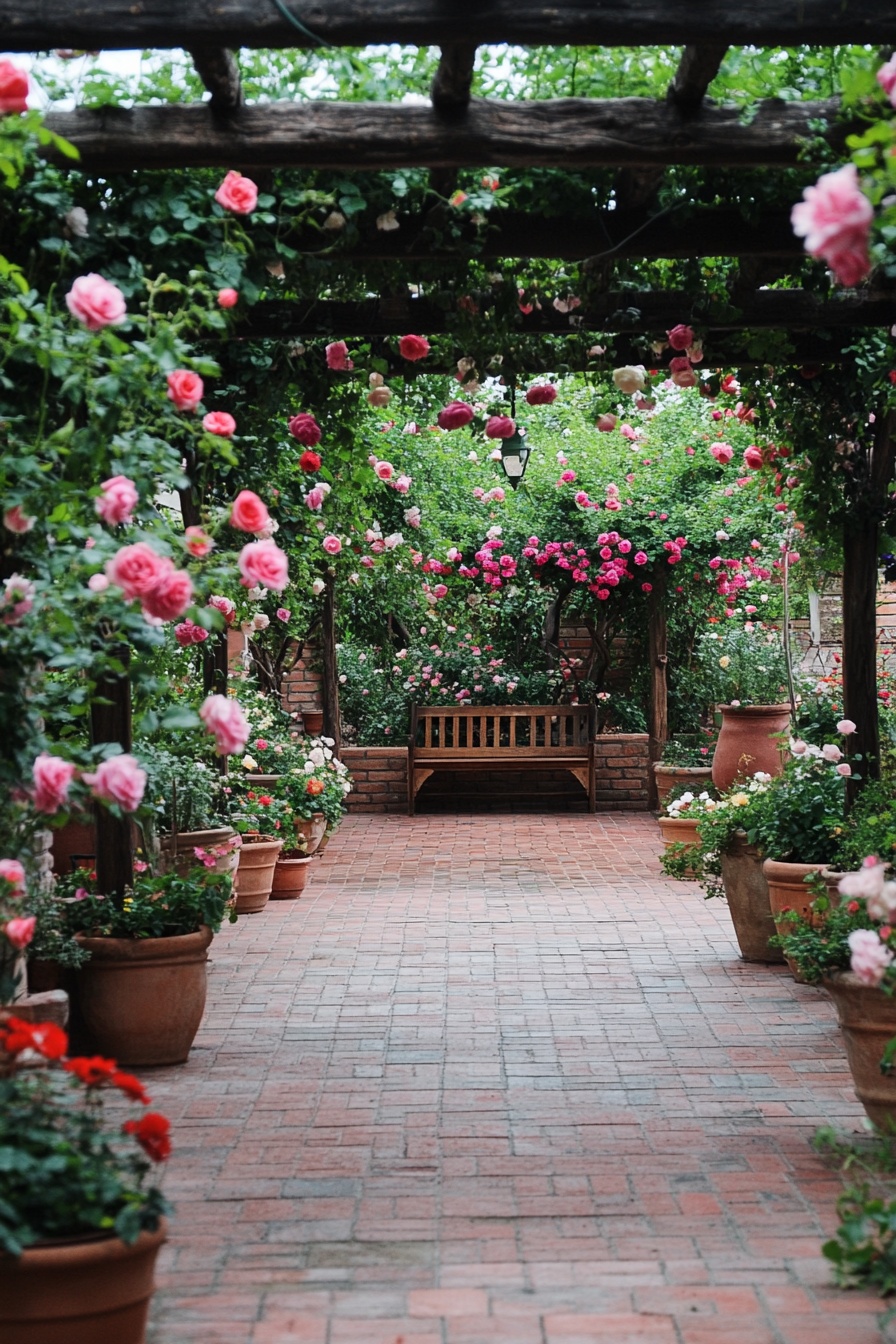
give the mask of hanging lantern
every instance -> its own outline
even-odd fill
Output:
[[[500,440],[500,447],[502,467],[511,487],[515,490],[523,478],[530,453],[530,449],[525,439],[525,430],[517,429],[511,437]]]

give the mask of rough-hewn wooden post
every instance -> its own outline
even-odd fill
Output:
[[[95,807],[96,841],[96,869],[99,888],[104,895],[121,895],[125,888],[133,882],[133,840],[131,819],[114,816],[104,805],[97,803]],[[132,740],[130,681],[127,672],[129,650],[124,645],[114,651],[125,666],[124,674],[103,676],[98,681],[90,713],[92,744],[118,743],[124,753],[131,750]]]
[[[648,801],[650,809],[658,807],[658,794],[653,764],[660,759],[664,745],[668,738],[667,636],[667,615],[665,607],[666,587],[666,576],[662,572],[655,576],[648,604],[648,658],[651,676],[648,715],[649,753],[648,788]]]
[[[328,571],[326,575],[321,618],[321,644],[322,674],[321,691],[324,719],[324,734],[334,739],[336,744],[335,751],[338,756],[341,741],[338,672],[336,645],[336,630],[335,575]]]

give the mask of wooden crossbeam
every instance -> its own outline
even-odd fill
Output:
[[[498,0],[461,7],[438,0],[285,0],[306,31],[299,31],[274,5],[253,0],[153,0],[152,5],[125,0],[45,0],[25,5],[22,0],[0,0],[0,34],[6,51],[40,51],[54,48],[109,49],[195,47],[210,44],[235,48],[316,47],[318,39],[337,46],[393,43],[446,46],[457,41],[461,28],[465,42],[531,45],[682,45],[713,42],[765,45],[892,43],[896,38],[896,13],[891,0],[750,0],[750,4],[732,5],[726,0],[706,0],[698,6],[676,0],[556,0],[548,6],[541,0]]]
[[[735,167],[797,164],[802,146],[820,122],[835,122],[838,100],[786,104],[774,99],[758,103],[748,125],[736,108],[707,107],[696,117],[685,117],[666,102],[641,98],[600,100],[574,99],[511,102],[474,99],[461,123],[448,125],[428,106],[325,102],[297,104],[283,102],[240,108],[223,122],[204,105],[85,109],[49,114],[47,125],[79,147],[82,167],[95,173],[132,169],[212,166],[240,168],[288,166],[369,169],[420,166],[443,168],[477,166],[613,167],[676,164]],[[840,123],[828,131],[826,139],[839,153],[849,128]]]
[[[196,69],[205,86],[212,94],[209,106],[214,113],[229,113],[239,107],[243,102],[239,68],[233,52],[226,48],[214,47],[196,47],[189,52]]]

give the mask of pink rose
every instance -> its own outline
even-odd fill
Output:
[[[239,296],[236,290],[230,287],[219,290],[217,297],[217,302],[220,307],[228,310],[237,304]]]
[[[224,616],[225,622],[229,627],[234,623],[236,612],[236,607],[234,602],[225,596],[219,595],[213,595],[209,597],[206,605],[220,612]]]
[[[214,199],[225,209],[236,214],[250,214],[257,206],[258,188],[252,180],[235,171],[229,171],[215,193]]]
[[[893,955],[881,941],[876,931],[868,929],[858,929],[850,933],[847,940],[851,951],[850,962],[851,970],[867,985],[878,986],[893,961]]]
[[[488,420],[485,429],[486,436],[493,439],[509,439],[516,431],[515,421],[511,418],[506,416],[491,416]]]
[[[844,718],[836,723],[836,728],[839,733],[845,736],[852,734],[856,731],[856,725],[854,721]]]
[[[878,82],[890,100],[891,104],[896,108],[896,55],[893,55],[877,72],[876,77]]]
[[[271,521],[267,507],[257,494],[249,490],[243,490],[238,494],[231,507],[229,522],[234,528],[251,533],[262,533],[271,527]]]
[[[530,405],[548,405],[553,403],[557,396],[557,389],[553,384],[549,383],[531,385],[525,395],[526,402]]]
[[[634,554],[633,560],[635,564],[641,566],[648,563],[648,556],[643,550],[639,550]]]
[[[339,538],[334,535],[330,534],[323,538],[322,545],[325,551],[329,554],[334,556],[340,553],[342,549],[342,544]]]
[[[29,89],[29,78],[27,73],[7,60],[0,60],[0,115],[23,112],[27,110],[27,100]]]
[[[178,368],[167,375],[168,390],[167,395],[178,410],[190,412],[195,410],[201,401],[204,393],[204,387],[202,379],[193,371]]]
[[[576,479],[576,474],[572,469],[568,469],[561,472],[560,481],[564,483],[573,483]]]
[[[852,772],[849,763],[843,762],[836,765],[836,773],[846,778],[850,777]]]
[[[859,283],[870,271],[868,240],[873,211],[871,203],[861,190],[855,164],[849,163],[836,171],[822,175],[814,186],[807,187],[803,192],[804,200],[792,208],[791,221],[794,232],[805,239],[804,246],[811,256],[824,258],[840,283],[851,286]]]
[[[32,942],[37,920],[35,916],[18,917],[6,922],[4,933],[12,947],[18,950],[22,950]]]
[[[275,614],[278,619],[285,623],[289,621],[291,613],[290,610],[282,607],[278,607]]]
[[[27,516],[19,505],[15,505],[3,513],[3,524],[6,529],[17,534],[25,534],[33,528],[36,522],[36,518]]]
[[[205,558],[214,548],[215,543],[202,526],[193,525],[185,529],[184,538],[184,545],[189,554],[197,558]]]
[[[406,475],[401,475],[395,479],[392,483],[393,488],[399,493],[403,494],[407,494],[412,483],[412,479]]]
[[[756,445],[751,445],[744,451],[743,460],[745,466],[753,470],[757,470],[763,467],[763,457],[762,450]]]
[[[458,401],[454,401],[449,403],[437,414],[437,425],[444,430],[449,431],[463,427],[470,423],[474,415],[473,409],[468,404]]]
[[[59,811],[68,801],[68,791],[75,772],[75,765],[61,758],[42,752],[34,761],[32,771],[34,785],[33,802],[38,811],[51,815]]]
[[[272,540],[260,540],[244,546],[238,558],[238,565],[242,576],[241,583],[247,587],[260,586],[280,592],[288,585],[288,558]]]
[[[723,464],[730,462],[733,459],[734,451],[732,447],[723,443],[714,443],[710,449],[711,453],[716,460]]]
[[[145,614],[158,620],[169,621],[181,616],[190,604],[193,597],[193,586],[191,578],[186,571],[177,570],[169,560],[167,567],[160,576],[158,583],[146,594],[141,598],[141,607]]]
[[[602,432],[610,432],[615,429],[617,422],[617,416],[609,413],[604,413],[599,416],[596,422],[597,429]]]
[[[76,279],[65,298],[69,311],[91,331],[97,331],[109,325],[117,325],[124,321],[126,314],[125,298],[119,288],[94,272]]]
[[[312,510],[319,510],[322,506],[326,497],[325,493],[320,486],[315,486],[306,493],[305,502],[308,508]]]
[[[238,754],[243,751],[250,734],[250,729],[242,710],[236,701],[217,693],[206,698],[199,711],[200,718],[205,725],[207,732],[215,737],[217,755]]]
[[[25,887],[25,871],[23,866],[18,860],[2,859],[0,863],[0,880],[9,884],[11,888],[10,895],[17,896],[23,894]]]
[[[176,641],[182,647],[187,647],[193,644],[203,643],[207,640],[209,632],[204,628],[187,619],[186,621],[175,626],[174,631]]]
[[[689,325],[679,324],[666,333],[668,344],[672,349],[679,351],[686,351],[694,342],[694,331]]]
[[[95,499],[95,511],[104,523],[110,526],[124,525],[132,522],[132,513],[139,501],[139,495],[134,482],[125,476],[119,475],[102,482],[101,488],[103,493]]]
[[[102,761],[94,774],[83,774],[84,782],[88,784],[94,797],[110,804],[117,804],[125,812],[134,812],[141,804],[146,784],[146,775],[134,757],[128,754],[121,754]]]
[[[203,427],[207,432],[220,437],[231,437],[236,430],[236,422],[233,416],[226,412],[211,412],[206,414],[202,421]]]
[[[339,341],[328,344],[325,348],[326,363],[331,370],[348,371],[354,368],[353,362],[348,356],[348,347],[344,341]]]
[[[304,448],[315,448],[321,440],[322,432],[314,416],[308,413],[299,413],[288,420],[288,431]]]
[[[377,461],[374,469],[377,476],[380,480],[387,481],[391,480],[394,473],[394,467],[386,461]]]
[[[401,356],[409,361],[416,361],[426,357],[430,349],[430,344],[426,338],[415,335],[405,335],[399,339],[399,352]]]
[[[173,567],[171,561],[163,558],[145,542],[139,542],[122,548],[106,563],[105,570],[110,582],[121,588],[128,600],[145,597],[160,581],[164,572]]]

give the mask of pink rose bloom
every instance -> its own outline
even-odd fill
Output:
[[[506,498],[506,494],[503,488],[498,486],[499,487],[493,487],[489,493],[493,501],[498,502],[504,502]]]
[[[836,767],[836,772],[843,777],[847,778],[851,776],[851,766],[846,762],[841,762]]]
[[[867,858],[858,872],[850,873],[843,877],[838,885],[840,893],[849,897],[870,900],[879,896],[884,888],[887,868],[886,864],[880,862],[872,855],[870,863]],[[872,913],[873,918],[883,917]]]
[[[328,344],[325,348],[326,364],[331,369],[341,371],[347,371],[354,368],[353,362],[348,356],[348,347],[344,341],[338,341]]]
[[[146,543],[139,542],[122,548],[106,563],[105,570],[110,582],[121,588],[127,600],[142,599],[156,587],[166,571],[173,569],[172,562],[162,557]]]
[[[207,432],[220,437],[230,437],[236,432],[236,422],[233,416],[226,412],[211,412],[206,414],[202,421],[203,427]]]
[[[560,480],[564,483],[573,483],[576,479],[576,474],[573,470],[569,469],[561,472]]]
[[[314,448],[321,442],[322,432],[315,418],[312,414],[300,412],[288,420],[288,432],[305,448]]]
[[[225,596],[219,595],[211,595],[207,602],[207,606],[219,611],[224,617],[226,624],[229,626],[233,624],[235,619],[236,611],[235,603],[230,599]]]
[[[836,745],[832,744],[825,744],[822,748],[822,757],[827,761],[831,763],[837,762],[842,758],[842,753]]]
[[[530,387],[526,393],[526,402],[530,405],[547,405],[551,404],[556,400],[557,394],[557,389],[553,384],[549,383],[543,384],[536,384]]]
[[[214,541],[201,526],[193,525],[185,529],[184,540],[185,548],[189,554],[197,558],[205,558],[214,548]]]
[[[70,784],[75,774],[75,765],[61,758],[42,752],[35,760],[32,769],[34,788],[33,799],[34,805],[38,811],[51,815],[57,812],[67,803]]]
[[[340,553],[342,549],[342,544],[339,538],[334,535],[330,534],[323,538],[322,545],[325,551],[329,554],[334,556]]]
[[[405,335],[399,339],[399,354],[408,361],[416,361],[426,357],[430,349],[430,344],[426,338],[416,335]]]
[[[305,499],[306,506],[312,510],[320,510],[326,497],[325,493],[318,485],[307,492]]]
[[[437,415],[437,425],[444,430],[449,431],[463,427],[472,421],[474,414],[472,407],[464,402],[454,401],[447,404]]]
[[[106,591],[110,585],[110,581],[106,574],[102,573],[94,573],[88,580],[87,586],[91,592],[98,593]]]
[[[84,782],[88,784],[94,797],[110,804],[117,804],[125,812],[134,812],[141,804],[146,784],[146,775],[132,755],[122,754],[101,762],[94,774],[83,774]]]
[[[15,896],[23,894],[25,887],[25,871],[23,866],[18,860],[4,859],[0,861],[0,881],[4,881],[10,885],[12,889],[9,894]]]
[[[289,621],[291,613],[289,609],[278,607],[275,613],[278,619],[285,623]]]
[[[394,474],[394,467],[388,461],[377,461],[374,469],[375,473],[380,480],[389,481]]]
[[[744,465],[753,470],[759,470],[763,465],[763,456],[762,451],[757,445],[751,445],[744,451],[743,458]]]
[[[609,413],[604,413],[599,416],[596,422],[597,429],[602,432],[611,432],[615,429],[618,419],[616,415]]]
[[[896,108],[896,55],[893,55],[877,72],[876,77],[877,81],[888,97],[892,105]]]
[[[251,533],[262,533],[271,527],[271,521],[267,507],[257,494],[249,490],[243,490],[237,496],[232,505],[229,519],[230,525],[239,530]]]
[[[244,546],[238,558],[238,564],[242,577],[241,581],[243,586],[250,587],[259,586],[280,592],[288,585],[288,558],[272,540],[260,540]]]
[[[638,436],[638,432],[630,425],[625,423],[620,426],[620,433],[626,438],[630,440],[635,440]]]
[[[17,534],[24,534],[32,530],[36,522],[36,518],[25,515],[20,506],[15,505],[3,513],[3,524],[6,529]]]
[[[643,550],[639,550],[634,554],[633,560],[636,565],[642,566],[648,563],[648,556]]]
[[[434,586],[432,591],[434,596],[438,599],[444,598],[448,593],[448,589],[446,585],[442,584],[439,584]]]
[[[249,214],[256,208],[258,193],[257,185],[250,179],[235,171],[229,171],[216,191],[214,198],[224,209],[236,214]]]
[[[401,494],[407,494],[413,479],[405,475],[401,475],[392,482],[393,488]]]
[[[880,984],[887,970],[893,961],[893,956],[874,930],[858,929],[852,932],[847,939],[851,953],[850,962],[851,970],[867,985],[876,986]]]
[[[794,232],[805,239],[804,246],[811,256],[824,258],[840,283],[851,286],[860,282],[870,271],[868,240],[873,211],[871,203],[861,190],[855,164],[849,163],[836,171],[822,175],[814,186],[807,187],[803,192],[804,200],[792,208],[791,221]]]
[[[677,386],[683,388],[690,388],[696,386],[697,382],[697,377],[688,360],[687,367],[671,373],[671,381]]]
[[[835,725],[838,732],[845,736],[852,734],[856,731],[856,725],[852,720],[844,718]]]
[[[666,333],[668,344],[672,349],[679,351],[686,351],[693,343],[695,338],[693,329],[689,325],[679,324]]]
[[[27,110],[27,100],[29,89],[29,75],[8,60],[0,60],[0,115],[21,113]]]
[[[711,453],[716,460],[723,464],[730,462],[733,458],[734,452],[733,448],[729,445],[722,443],[714,443],[710,449]]]
[[[167,396],[179,411],[193,412],[201,402],[204,392],[203,380],[193,371],[182,369],[171,371],[167,376],[168,391]]]
[[[217,302],[220,307],[228,310],[237,304],[239,296],[237,290],[227,287],[219,290],[217,297]]]
[[[250,735],[250,728],[241,708],[235,700],[223,695],[217,694],[206,698],[199,711],[200,718],[205,725],[207,732],[215,737],[217,755],[238,754],[242,752]]]
[[[193,644],[204,642],[208,637],[208,631],[188,619],[174,627],[175,640],[182,647],[187,647]]]
[[[193,586],[191,578],[186,571],[178,570],[168,561],[159,581],[150,591],[141,598],[141,606],[144,614],[162,621],[174,620],[183,614],[192,601],[193,595]]]
[[[117,325],[124,321],[126,314],[126,304],[121,289],[97,274],[91,273],[75,279],[71,289],[65,297],[69,311],[91,331],[97,331],[109,325]]]
[[[32,942],[37,920],[35,916],[18,917],[6,922],[4,931],[8,940],[12,947],[18,950],[22,950]]]
[[[139,495],[134,482],[125,476],[119,475],[102,482],[101,488],[103,493],[95,499],[95,509],[101,520],[110,526],[122,525],[131,523],[133,510],[139,502]]]
[[[574,497],[576,504],[582,507],[587,507],[590,501],[587,493],[583,491],[578,491]]]
[[[486,436],[492,439],[507,439],[513,436],[516,430],[515,420],[506,416],[491,416],[488,420],[485,429]]]

